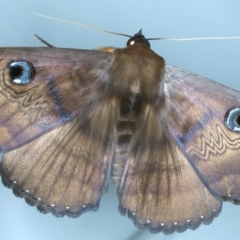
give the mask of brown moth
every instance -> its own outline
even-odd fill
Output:
[[[87,50],[48,48],[0,48],[0,151],[5,154],[0,164],[0,171],[4,185],[13,189],[15,194],[24,198],[31,205],[35,205],[43,213],[51,212],[57,216],[65,216],[76,217],[87,211],[98,209],[102,194],[106,191],[111,174],[120,200],[119,209],[123,215],[127,214],[139,228],[146,228],[152,232],[162,232],[167,234],[177,231],[182,232],[188,228],[195,229],[202,223],[208,224],[220,213],[222,201],[230,201],[236,204],[240,204],[240,92],[234,90],[195,74],[166,64],[163,58],[152,51],[149,42],[140,31],[129,40],[126,48],[104,48],[96,50]]]

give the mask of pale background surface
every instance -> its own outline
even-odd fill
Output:
[[[178,1],[147,0],[95,1],[84,1],[76,0],[60,1],[34,0],[30,1],[18,0],[6,1],[0,0],[0,46],[43,46],[32,34],[36,33],[55,46],[61,47],[90,49],[102,46],[124,47],[126,42],[127,38],[99,33],[83,28],[38,17],[29,12],[33,11],[64,19],[80,22],[108,30],[129,34],[134,34],[142,27],[145,37],[195,37],[218,36],[233,36],[240,35],[240,16],[239,12],[240,2],[232,0],[227,1],[215,0],[190,1],[192,0]],[[71,240],[84,239],[97,240],[101,239],[108,240],[158,239],[165,240],[196,240],[200,239],[213,240],[238,239],[240,234],[239,224],[240,220],[240,207],[228,203],[224,204],[222,213],[208,226],[203,225],[195,231],[189,230],[181,234],[177,233],[169,236],[161,234],[151,234],[147,231],[138,230],[128,218],[120,215],[117,210],[118,201],[112,185],[108,194],[103,197],[99,211],[94,213],[87,213],[76,219],[54,217],[50,214],[46,215],[41,214],[34,208],[26,204],[23,199],[16,198],[11,191],[0,184],[0,240]],[[240,40],[212,41],[183,42],[157,41],[151,42],[152,49],[165,58],[166,62],[215,80],[240,91]]]

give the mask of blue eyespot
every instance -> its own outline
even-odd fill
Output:
[[[18,60],[20,61],[15,61],[10,63],[9,65],[10,71],[10,75],[12,79],[12,82],[19,85],[25,85],[31,82],[33,78],[34,73],[33,66],[28,62],[24,60]]]
[[[227,113],[225,117],[225,126],[232,131],[236,132],[240,132],[240,108],[238,107],[234,107],[230,109]]]

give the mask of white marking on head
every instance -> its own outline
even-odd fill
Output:
[[[131,46],[135,44],[135,41],[133,40],[129,43]]]

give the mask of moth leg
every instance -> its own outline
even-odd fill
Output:
[[[54,46],[50,44],[46,41],[40,37],[36,34],[34,36],[40,41],[48,47],[51,48],[57,48],[55,47]]]
[[[112,53],[114,52],[116,48],[112,47],[101,47],[94,49],[95,50],[103,52]]]

